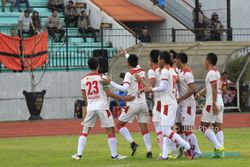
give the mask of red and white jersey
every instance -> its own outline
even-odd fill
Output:
[[[178,89],[179,95],[180,97],[185,95],[189,90],[189,86],[190,84],[194,84],[194,77],[192,72],[190,68],[185,68],[181,70],[178,76]],[[191,96],[182,101],[180,104],[183,105],[189,106],[194,104],[195,102],[194,95]]]
[[[138,91],[143,89],[144,87],[144,85],[140,83],[139,84],[134,76],[134,74],[137,74],[144,79],[145,79],[145,71],[143,69],[139,68],[134,68],[129,71],[131,72],[127,72],[125,75],[124,79],[124,83],[128,83],[129,85],[128,91],[128,95],[135,96],[135,99],[133,101],[129,101],[128,100],[127,105],[131,105],[141,103],[146,103],[146,99],[144,91],[139,97],[138,95]]]
[[[151,67],[153,68],[149,69],[148,74],[148,79],[151,80],[149,79],[153,79],[155,80],[155,84],[154,87],[158,87],[160,82],[160,71],[161,71],[159,67],[158,66],[154,66],[156,67]],[[154,92],[154,101],[159,101],[160,99],[160,93],[158,92]]]
[[[223,103],[222,96],[221,85],[222,85],[221,81],[220,72],[218,70],[214,69],[213,69],[211,70],[207,73],[207,75],[205,80],[206,82],[206,105],[212,105],[213,101],[212,89],[211,85],[212,83],[216,83],[217,85],[217,105],[224,105]]]
[[[168,65],[161,70],[160,80],[166,80],[168,81],[168,85],[164,85],[167,86],[167,90],[166,88],[162,93],[161,91],[161,100],[162,104],[177,104],[176,96],[177,86],[177,75],[174,69]]]
[[[107,96],[104,90],[104,86],[102,85],[100,81],[102,80],[102,74],[96,73],[90,73],[88,74],[82,78],[81,83],[81,89],[86,92],[87,100],[88,104],[87,105],[87,109],[88,111],[93,110],[102,110],[108,108],[108,105]]]

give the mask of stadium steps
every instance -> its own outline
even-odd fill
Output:
[[[206,72],[203,66],[204,58],[208,53],[213,52],[218,55],[218,66],[222,71],[226,63],[230,59],[233,54],[238,52],[243,49],[248,48],[250,45],[248,42],[201,42],[203,43],[197,42],[192,42],[190,43],[180,43],[158,44],[139,44],[135,46],[128,49],[128,53],[135,54],[139,55],[139,62],[142,67],[146,70],[148,70],[148,63],[147,63],[150,51],[153,49],[165,50],[169,50],[173,49],[179,52],[183,51],[189,55],[189,60],[188,64],[192,69],[196,80],[204,80]],[[110,66],[110,72],[112,75],[112,79],[120,83],[119,72],[127,72],[127,66],[125,58],[120,56],[115,56],[112,60]]]

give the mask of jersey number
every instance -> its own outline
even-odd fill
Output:
[[[98,82],[99,81],[93,81],[91,82],[86,82],[86,86],[88,87],[88,95],[98,94],[99,93]]]
[[[174,91],[176,88],[177,80],[177,76],[175,75],[173,75],[173,87]]]

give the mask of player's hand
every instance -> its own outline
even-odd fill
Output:
[[[135,96],[126,95],[128,96],[124,96],[124,101],[133,101],[135,98]]]
[[[197,93],[195,96],[195,100],[198,100],[200,97],[201,96]]]
[[[183,100],[181,98],[177,98],[177,102],[178,104]]]
[[[147,87],[144,88],[146,92],[152,92],[152,87],[145,86]]]
[[[122,56],[124,56],[128,53],[122,48],[120,48],[119,54]]]
[[[217,105],[215,104],[213,104],[212,107],[214,115],[217,115],[219,111]]]
[[[141,77],[137,74],[135,74],[134,77],[136,78],[137,82],[142,83],[143,83],[143,81],[142,77]]]
[[[100,82],[103,84],[110,84],[111,80],[108,78],[102,78],[102,80]]]

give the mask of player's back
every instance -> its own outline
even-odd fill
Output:
[[[144,92],[138,96],[138,91],[143,89],[144,88],[143,84],[142,84],[138,82],[137,81],[134,75],[137,74],[142,78],[145,79],[145,71],[143,69],[139,68],[133,68],[133,69],[126,73],[124,79],[124,83],[128,83],[129,85],[128,91],[128,95],[135,96],[135,99],[133,101],[129,102],[127,102],[127,105],[142,103],[146,103],[146,99],[145,94]]]
[[[107,96],[104,90],[104,86],[102,85],[100,81],[102,80],[102,75],[97,73],[90,73],[88,74],[82,78],[81,85],[82,91],[83,89],[86,93],[87,100],[88,104],[87,106],[87,110],[102,110],[108,108],[108,105]]]

